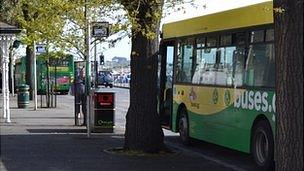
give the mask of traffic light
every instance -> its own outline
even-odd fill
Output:
[[[104,55],[100,55],[100,65],[103,65],[104,63]]]

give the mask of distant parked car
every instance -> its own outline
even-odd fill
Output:
[[[111,89],[113,86],[113,77],[110,71],[99,71],[98,76],[98,85],[105,85],[103,86],[108,87],[108,85]]]

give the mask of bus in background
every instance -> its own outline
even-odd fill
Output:
[[[273,11],[272,1],[239,8],[180,21],[163,25],[159,65],[159,113],[163,127],[170,129],[175,132],[179,132],[183,143],[188,144],[192,138],[198,139],[247,153],[251,153],[258,168],[265,169],[273,167],[275,124],[275,65],[274,46]]]
[[[46,61],[42,56],[37,58],[37,73],[38,91],[41,95],[46,93],[48,88],[51,90],[53,90],[58,93],[63,94],[67,94],[72,83],[74,78],[74,59],[72,55],[68,55],[64,54],[66,55],[62,55],[59,57],[51,57],[49,60],[49,68],[47,68]],[[49,87],[47,86],[48,84],[48,74],[47,76],[48,70],[50,74],[49,77]]]
[[[72,55],[61,54],[60,56],[56,56],[50,55],[49,62],[49,67],[47,67],[47,61],[45,55],[37,55],[37,92],[39,94],[45,94],[49,88],[50,92],[54,91],[54,92],[62,94],[67,94],[72,83],[74,78],[74,59]],[[25,78],[26,64],[25,57],[17,59],[15,66],[15,74],[16,86],[21,84],[25,84]]]
[[[24,84],[26,84],[26,62],[25,57],[20,57],[22,58],[17,58],[15,61],[14,77],[15,85],[15,89],[17,90],[19,85]]]

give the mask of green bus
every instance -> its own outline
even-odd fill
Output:
[[[22,58],[18,58],[15,60],[14,77],[15,85],[15,89],[17,89],[19,85],[24,84],[26,84],[26,62],[25,57],[20,57]]]
[[[44,55],[38,55],[36,65],[37,63],[37,94],[45,94],[48,89],[57,93],[63,94],[67,94],[72,83],[74,78],[74,57],[71,55],[62,54],[60,57],[50,57],[49,62],[49,67],[47,67],[47,61]],[[15,76],[16,86],[20,85],[25,83],[25,77],[26,63],[25,56],[16,60],[15,65]]]
[[[202,140],[243,152],[252,154],[258,168],[266,169],[273,166],[275,123],[275,68],[273,10],[272,1],[253,5],[166,24],[163,25],[159,65],[159,113],[163,127],[170,129],[175,132],[179,132],[183,143],[188,144],[192,138]]]

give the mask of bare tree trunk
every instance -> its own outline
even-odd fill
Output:
[[[130,106],[128,110],[126,118],[127,122],[126,124],[125,141],[125,149],[130,150],[138,150],[146,152],[156,152],[160,150],[164,147],[163,140],[163,133],[161,128],[159,116],[157,113],[157,98],[156,100],[157,91],[156,86],[157,88],[157,63],[158,41],[157,39],[149,40],[141,34],[136,34],[132,39],[131,71],[130,94]]]
[[[26,71],[25,76],[26,84],[29,85],[30,89],[30,100],[34,99],[33,98],[33,82],[34,79],[32,78],[33,64],[33,51],[32,47],[28,46],[26,48]]]
[[[276,170],[290,170],[297,171],[295,170],[303,171],[303,0],[275,0],[274,3],[275,39],[276,67],[276,124],[276,146],[275,150]]]

